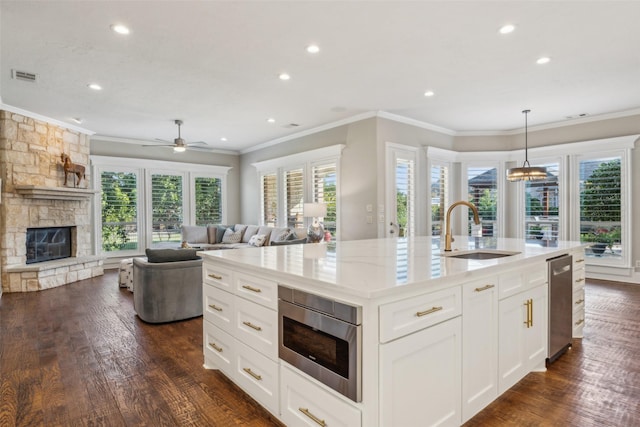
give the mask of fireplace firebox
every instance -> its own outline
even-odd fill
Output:
[[[72,227],[65,227],[28,228],[26,235],[26,263],[28,264],[41,262],[70,257],[72,256]]]

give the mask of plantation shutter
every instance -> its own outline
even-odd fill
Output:
[[[195,199],[196,225],[219,224],[222,222],[222,196],[221,179],[210,177],[195,177]]]
[[[471,166],[467,168],[468,184],[468,193],[469,201],[477,207],[481,222],[482,228],[482,235],[494,237],[497,236],[498,230],[497,222],[498,194],[497,169],[490,167],[479,167]],[[469,231],[472,223],[473,225],[473,214],[469,208]]]
[[[286,170],[284,174],[285,180],[285,203],[287,219],[287,226],[293,228],[299,228],[303,227],[304,217],[303,207],[304,205],[304,179],[303,168]]]
[[[102,225],[102,251],[109,252],[138,249],[138,231],[137,227],[138,213],[137,174],[133,172],[116,172],[104,171],[100,174],[101,180],[101,201],[102,209],[101,213]]]
[[[152,223],[153,238],[151,243],[158,243],[164,241],[168,241],[179,240],[180,234],[180,227],[183,221],[183,176],[177,175],[151,174],[151,183]]]
[[[278,215],[278,200],[277,177],[276,173],[271,173],[262,175],[261,180],[262,202],[262,223],[267,226],[275,227],[277,225]]]
[[[396,163],[396,198],[397,220],[398,224],[404,231],[404,236],[410,236],[414,234],[415,202],[415,176],[414,165],[415,163],[413,159],[397,158]]]
[[[536,164],[534,165],[547,168],[547,179],[538,181],[525,181],[525,235],[527,240],[540,241],[545,242],[558,240],[560,230],[559,213],[560,206],[559,195],[559,163],[550,163],[546,164]]]
[[[440,235],[444,224],[446,209],[449,204],[448,197],[448,188],[449,184],[448,179],[449,174],[448,170],[448,166],[440,165],[433,165],[431,169],[431,225],[432,235],[435,236]]]
[[[312,169],[313,191],[313,202],[322,203],[326,204],[327,208],[327,213],[325,217],[320,219],[323,223],[325,230],[329,231],[335,236],[337,223],[336,200],[336,164],[335,162],[322,165],[315,165]]]

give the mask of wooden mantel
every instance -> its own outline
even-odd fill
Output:
[[[30,185],[16,185],[15,188],[16,192],[26,198],[37,199],[62,200],[79,200],[77,201],[87,200],[92,196],[98,193],[99,190],[78,188],[56,187],[49,187]]]

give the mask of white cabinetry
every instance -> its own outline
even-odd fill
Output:
[[[531,371],[544,368],[545,360],[547,355],[548,319],[548,287],[546,283],[540,285],[499,301],[499,394],[503,393]]]
[[[584,250],[581,249],[572,251],[573,259],[573,312],[572,319],[573,329],[572,338],[582,338],[585,318],[585,295],[584,291],[585,279],[585,259]]]
[[[361,411],[345,402],[343,398],[336,396],[318,385],[312,380],[302,375],[283,363],[280,370],[281,382],[280,400],[281,420],[288,426],[303,426],[316,427],[320,426],[345,427],[361,427]]]
[[[404,300],[381,307],[380,323],[414,324],[410,319],[425,319],[423,329],[381,345],[380,348],[379,387],[381,426],[419,426],[446,425],[457,426],[461,424],[461,320],[459,316],[461,312],[460,286],[441,292],[437,292],[409,300]],[[428,316],[439,316],[443,312],[447,313],[446,317],[437,317],[441,323],[433,325]],[[392,339],[396,336],[385,334],[381,328],[381,338]]]
[[[277,345],[277,282],[226,269],[206,260],[203,264],[203,331],[204,335],[203,346],[206,366],[218,368],[273,414],[279,414],[279,371]]]
[[[463,350],[462,361],[462,421],[465,422],[494,400],[498,395],[498,372],[498,298],[497,275],[484,279],[462,284],[462,304],[463,308],[462,325]]]

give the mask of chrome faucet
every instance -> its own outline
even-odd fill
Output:
[[[470,208],[473,212],[474,217],[474,221],[476,225],[480,224],[479,216],[478,211],[475,205],[469,202],[465,201],[457,201],[450,205],[446,213],[445,228],[445,244],[444,251],[451,251],[451,244],[454,240],[451,234],[451,230],[450,217],[452,211],[455,207],[460,205],[464,205]]]

